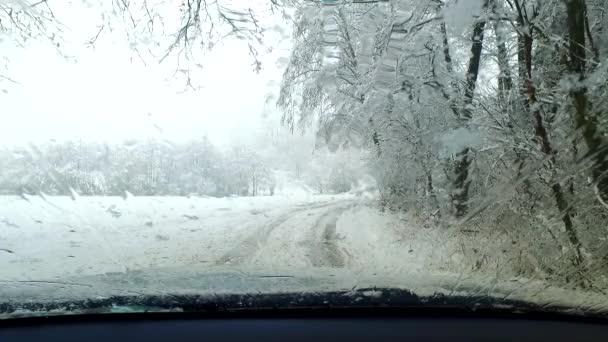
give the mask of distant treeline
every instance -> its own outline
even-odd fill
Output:
[[[267,144],[255,148],[241,145],[219,148],[204,137],[184,143],[172,143],[156,140],[137,141],[133,140],[118,144],[72,141],[0,149],[0,195],[40,194],[59,195],[91,195],[122,196],[126,192],[141,196],[183,196],[194,195],[220,197],[229,196],[250,196],[273,195],[277,189],[276,169],[287,171],[289,181],[295,181],[317,193],[339,193],[349,191],[363,176],[364,168],[355,151],[339,151],[334,153],[324,150],[295,155],[284,149],[291,146],[274,146]]]
[[[51,195],[70,195],[73,191],[81,195],[122,195],[127,191],[135,195],[193,195],[224,196],[233,195],[246,196],[269,195],[275,192],[275,182],[274,175],[259,154],[245,147],[234,147],[222,152],[205,137],[191,142],[180,144],[172,144],[156,140],[142,141],[128,141],[122,144],[114,145],[99,143],[70,141],[63,143],[51,143],[40,146],[29,146],[0,150],[0,194],[34,194],[42,192]]]

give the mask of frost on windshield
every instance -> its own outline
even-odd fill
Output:
[[[182,269],[191,279],[195,273],[235,272],[242,276],[282,278],[336,276],[336,287],[370,286],[405,287],[417,293],[462,293],[590,306],[601,297],[567,297],[573,293],[602,294],[606,289],[608,221],[608,79],[605,2],[592,0],[346,1],[183,1],[86,2],[64,6],[15,0],[0,3],[0,44],[8,46],[0,86],[6,88],[0,152],[0,285],[14,288],[56,285],[95,288],[95,276],[112,275],[112,290],[129,289],[144,281],[138,272],[157,274]],[[22,55],[33,61],[48,45],[67,61],[56,62],[65,82],[56,88],[54,71],[14,62]],[[34,94],[48,101],[36,107],[8,97]],[[326,291],[327,282],[309,282],[308,291]],[[86,21],[73,18],[86,13]]]

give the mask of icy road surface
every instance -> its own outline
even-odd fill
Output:
[[[329,196],[308,196],[294,197],[284,196],[227,198],[143,197],[76,197],[0,197],[0,280],[57,279],[75,275],[88,275],[160,267],[187,266],[197,269],[224,267],[240,269],[254,268],[268,271],[317,267],[330,268],[355,267],[358,263],[353,254],[366,254],[372,246],[378,233],[369,236],[361,229],[377,229],[378,215],[365,200],[351,195]],[[368,224],[356,217],[356,213],[377,222]],[[342,230],[337,226],[342,220]],[[369,262],[374,260],[364,255]]]

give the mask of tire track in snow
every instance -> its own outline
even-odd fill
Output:
[[[274,230],[295,216],[310,210],[318,209],[335,206],[338,202],[326,202],[312,205],[305,204],[296,206],[296,208],[284,213],[264,224],[262,224],[248,237],[216,261],[217,265],[233,264],[231,265],[239,264],[249,259],[260,249],[267,243],[269,237]]]
[[[352,205],[334,208],[320,216],[311,229],[312,236],[306,243],[309,250],[308,256],[313,267],[323,267],[344,268],[346,265],[346,259],[337,244],[339,237],[336,232],[336,226],[338,219],[342,213],[352,207]],[[323,228],[320,236],[313,229]]]

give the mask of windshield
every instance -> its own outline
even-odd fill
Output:
[[[270,294],[319,294],[360,289],[398,289],[420,296],[491,298],[498,305],[507,300],[605,314],[608,282],[608,54],[606,1],[587,0],[314,0],[160,0],[104,1],[0,0],[0,304],[0,316],[33,315],[46,307],[24,305],[41,302],[60,315],[76,310],[59,302],[127,296]],[[382,297],[383,290],[364,290],[363,297]],[[340,305],[358,305],[355,297]]]

